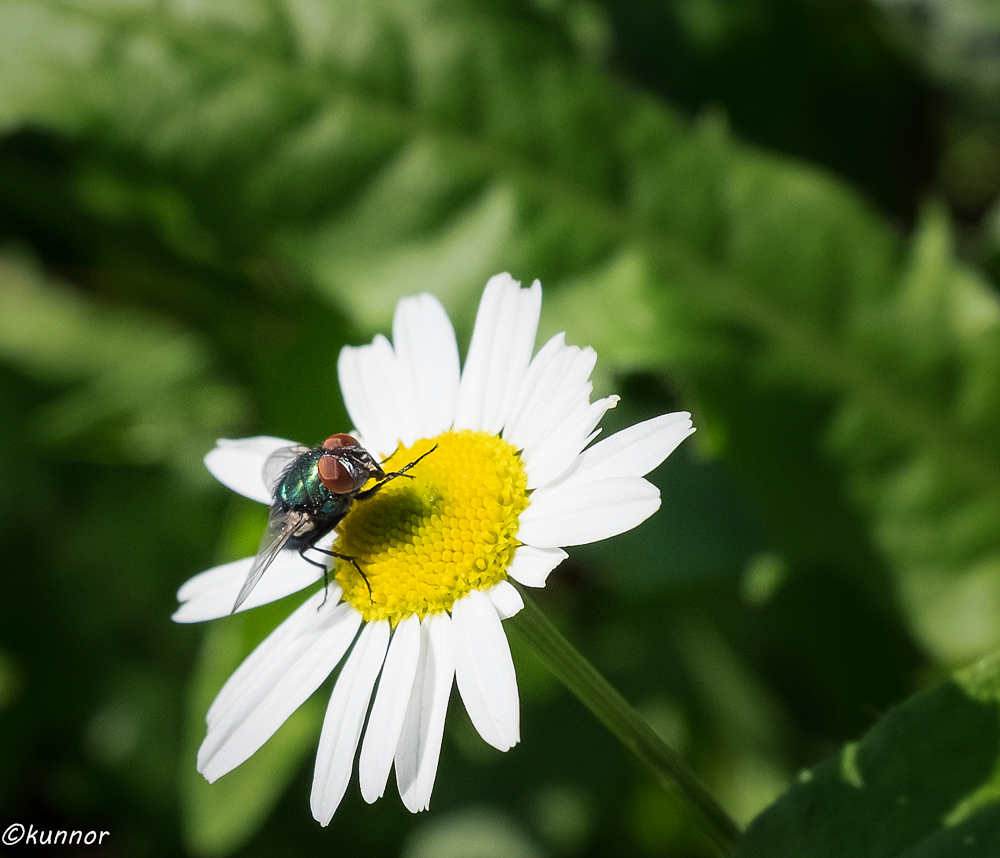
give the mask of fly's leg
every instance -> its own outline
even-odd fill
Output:
[[[438,448],[436,443],[434,446],[416,459],[397,471],[388,474],[373,487],[355,495],[355,500],[367,500],[374,496],[386,483],[395,478],[404,475],[424,458]]]
[[[379,464],[384,465],[398,451],[402,445],[399,442],[395,451],[384,458],[380,460]]]
[[[350,562],[361,576],[365,583],[369,593],[370,601],[373,601],[372,590],[367,577],[359,565],[354,557],[335,552],[329,549],[320,548],[314,545],[311,546],[308,545],[300,547],[298,552],[301,557],[307,562],[322,569],[324,581],[324,598],[318,610],[324,606],[327,600],[329,581],[329,570],[327,564],[321,563],[306,556],[304,552],[310,548],[328,556],[344,560]]]

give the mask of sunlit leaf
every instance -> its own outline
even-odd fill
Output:
[[[813,769],[803,772],[787,793],[754,821],[736,852],[736,858],[809,856],[813,858],[877,858],[959,856],[990,858],[1000,849],[1000,660],[993,656],[939,686],[924,692],[888,712],[866,736]]]

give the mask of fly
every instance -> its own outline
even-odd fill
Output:
[[[320,548],[315,544],[334,529],[346,515],[355,501],[370,499],[389,481],[405,474],[438,445],[397,471],[385,473],[378,462],[351,435],[340,433],[331,436],[317,447],[292,446],[278,449],[266,459],[263,470],[265,483],[271,487],[273,500],[259,550],[232,609],[232,614],[242,605],[281,549],[295,549],[304,560],[324,570],[324,584],[328,586],[328,566],[309,557],[304,553],[309,549],[352,563],[364,580],[371,596],[371,588],[367,578],[354,558],[329,549]],[[362,488],[371,478],[379,481],[369,489]]]

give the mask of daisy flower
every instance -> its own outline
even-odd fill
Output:
[[[660,506],[659,490],[644,478],[693,431],[689,413],[666,414],[633,426],[592,445],[601,416],[618,401],[615,395],[590,402],[595,351],[564,344],[564,333],[551,338],[532,358],[541,304],[541,284],[524,289],[506,273],[492,278],[483,292],[465,365],[461,369],[454,329],[439,300],[427,294],[400,300],[394,315],[392,344],[380,334],[369,346],[343,348],[338,361],[339,380],[356,438],[390,473],[424,456],[404,477],[391,480],[370,498],[356,500],[333,534],[336,552],[352,560],[334,559],[328,587],[318,589],[249,655],[220,691],[207,714],[208,732],[198,754],[198,769],[211,783],[249,758],[339,665],[319,741],[310,800],[315,819],[328,825],[347,789],[360,742],[359,779],[362,796],[370,803],[383,794],[392,767],[403,804],[414,813],[428,807],[435,778],[448,702],[454,681],[473,725],[486,742],[504,752],[519,741],[519,700],[514,668],[502,622],[524,606],[510,579],[529,587],[543,587],[550,572],[568,556],[562,547],[598,541],[636,527]],[[204,460],[211,473],[229,488],[266,504],[274,501],[262,467],[270,454],[294,442],[270,436],[220,441]],[[180,588],[176,622],[196,622],[229,615],[254,559],[248,558],[197,574]],[[290,549],[279,554],[238,610],[277,600],[317,582],[324,573]]]

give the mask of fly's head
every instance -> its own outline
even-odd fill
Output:
[[[321,456],[317,463],[317,469],[320,480],[331,493],[339,495],[355,495],[371,479],[381,480],[386,476],[378,462],[359,443],[356,439],[346,433],[338,433],[327,438],[321,446]]]

